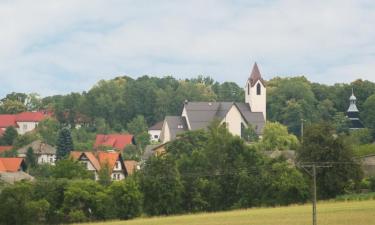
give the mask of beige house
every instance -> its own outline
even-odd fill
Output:
[[[190,130],[205,129],[212,121],[216,119],[226,124],[227,128],[233,135],[242,136],[245,129],[250,126],[254,128],[257,134],[261,136],[266,120],[266,92],[265,81],[263,80],[256,63],[255,63],[250,76],[246,82],[245,91],[245,102],[191,102],[185,101],[181,116],[167,116],[164,121],[160,137],[161,142],[165,143],[175,139],[178,134]]]
[[[159,121],[159,122],[155,124],[148,129],[148,133],[150,136],[150,141],[153,142],[159,142],[160,140],[160,136],[163,125],[163,122],[165,121]]]
[[[40,164],[48,164],[55,165],[56,157],[56,148],[43,142],[39,140],[37,140],[17,150],[18,156],[18,157],[22,157],[24,158],[26,157],[27,149],[32,148],[34,153],[37,157],[37,163]]]

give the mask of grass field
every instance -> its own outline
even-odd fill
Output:
[[[311,205],[303,205],[299,206],[294,206],[275,208],[260,208],[245,210],[240,210],[217,213],[206,213],[189,215],[165,217],[145,218],[141,218],[128,221],[117,221],[102,223],[90,223],[98,225],[308,225],[312,224],[311,213],[312,209]],[[366,201],[340,202],[328,202],[318,203],[318,225],[375,225],[375,200],[368,200]]]

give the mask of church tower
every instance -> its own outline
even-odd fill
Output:
[[[350,103],[349,107],[347,111],[347,117],[349,118],[350,122],[350,129],[359,129],[364,128],[363,124],[362,123],[359,119],[359,111],[356,105],[356,100],[357,100],[354,94],[354,90],[352,88],[352,94],[349,99]]]
[[[265,120],[266,122],[266,89],[265,82],[262,77],[260,73],[258,68],[257,63],[255,63],[252,70],[251,74],[246,83],[246,85],[244,89],[245,93],[245,102],[249,104],[252,112],[262,112]]]

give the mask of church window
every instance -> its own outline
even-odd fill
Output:
[[[261,95],[261,86],[258,82],[257,87],[257,95]]]
[[[250,95],[250,84],[248,82],[247,89],[248,95]]]

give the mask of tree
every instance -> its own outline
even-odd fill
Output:
[[[373,137],[375,137],[375,94],[373,94],[364,102],[363,106],[363,110],[361,114],[361,119],[362,117],[365,125],[365,126],[371,129],[373,134]]]
[[[346,190],[353,182],[358,184],[361,179],[362,173],[360,166],[353,160],[353,151],[350,144],[345,141],[347,137],[344,135],[337,135],[334,128],[328,124],[317,124],[306,127],[306,131],[304,137],[304,141],[297,153],[297,158],[300,163],[309,162],[315,162],[322,163],[329,162],[332,167],[319,169],[317,171],[317,176],[318,196],[323,199],[336,197],[334,196],[345,193]]]
[[[111,174],[111,170],[108,164],[108,162],[107,162],[101,166],[101,168],[98,173],[99,183],[104,186],[108,186],[112,183]]]
[[[253,126],[252,125],[248,125],[250,126],[246,128],[245,127],[241,135],[244,140],[248,142],[255,142],[259,140],[259,138]]]
[[[136,143],[141,149],[145,147],[150,142],[150,138],[148,132],[148,127],[146,122],[143,116],[141,115],[139,115],[136,117],[131,121],[127,124],[127,128],[129,132],[135,136],[135,139]]]
[[[181,211],[181,202],[182,186],[178,170],[177,170],[175,162],[169,157],[151,157],[146,163],[141,173],[140,184],[141,182],[141,189],[144,195],[144,210],[146,214],[153,215],[167,215],[176,213]]]
[[[346,115],[345,117],[345,114],[341,112],[339,112],[335,114],[333,118],[333,125],[335,128],[337,133],[345,133],[345,134],[349,133],[350,123],[350,121]]]
[[[59,160],[69,155],[71,150],[73,150],[73,141],[71,135],[70,129],[66,127],[60,129],[58,136],[57,143],[57,149],[56,158]]]
[[[12,126],[8,126],[10,127],[7,127],[2,137],[1,138],[2,143],[5,145],[13,145],[14,142],[18,135],[18,133],[16,129]]]
[[[27,149],[25,161],[27,166],[29,167],[27,168],[33,168],[37,166],[37,158],[32,147],[30,147]]]
[[[138,184],[134,179],[129,178],[119,182],[114,182],[109,188],[109,195],[112,197],[113,207],[114,212],[115,210],[116,218],[125,219],[130,219],[141,215],[142,209],[142,205],[143,197]]]
[[[365,128],[361,129],[352,130],[348,133],[350,133],[351,140],[352,138],[352,143],[356,145],[360,145],[369,144],[371,143],[373,139],[372,134],[370,129]]]
[[[73,160],[69,158],[65,159],[60,159],[52,169],[52,176],[55,178],[79,179],[92,179],[94,178],[94,174],[93,174],[86,169],[83,164],[82,164],[78,161]]]
[[[53,146],[56,145],[57,141],[58,134],[60,126],[60,125],[57,120],[56,120],[52,118],[47,118],[38,123],[38,127],[35,129],[42,138],[44,142],[48,144]]]
[[[25,105],[21,102],[14,100],[7,100],[3,102],[1,106],[1,111],[5,114],[16,114],[22,112],[27,111],[27,109]]]
[[[18,135],[14,141],[13,144],[14,148],[17,149],[29,144],[36,140],[38,140],[40,138],[38,134],[35,132],[28,132],[22,135]]]
[[[263,137],[261,140],[260,144],[260,148],[266,150],[285,150],[296,149],[299,144],[298,140],[296,136],[288,133],[287,127],[284,126],[277,122],[267,122],[263,132]]]

